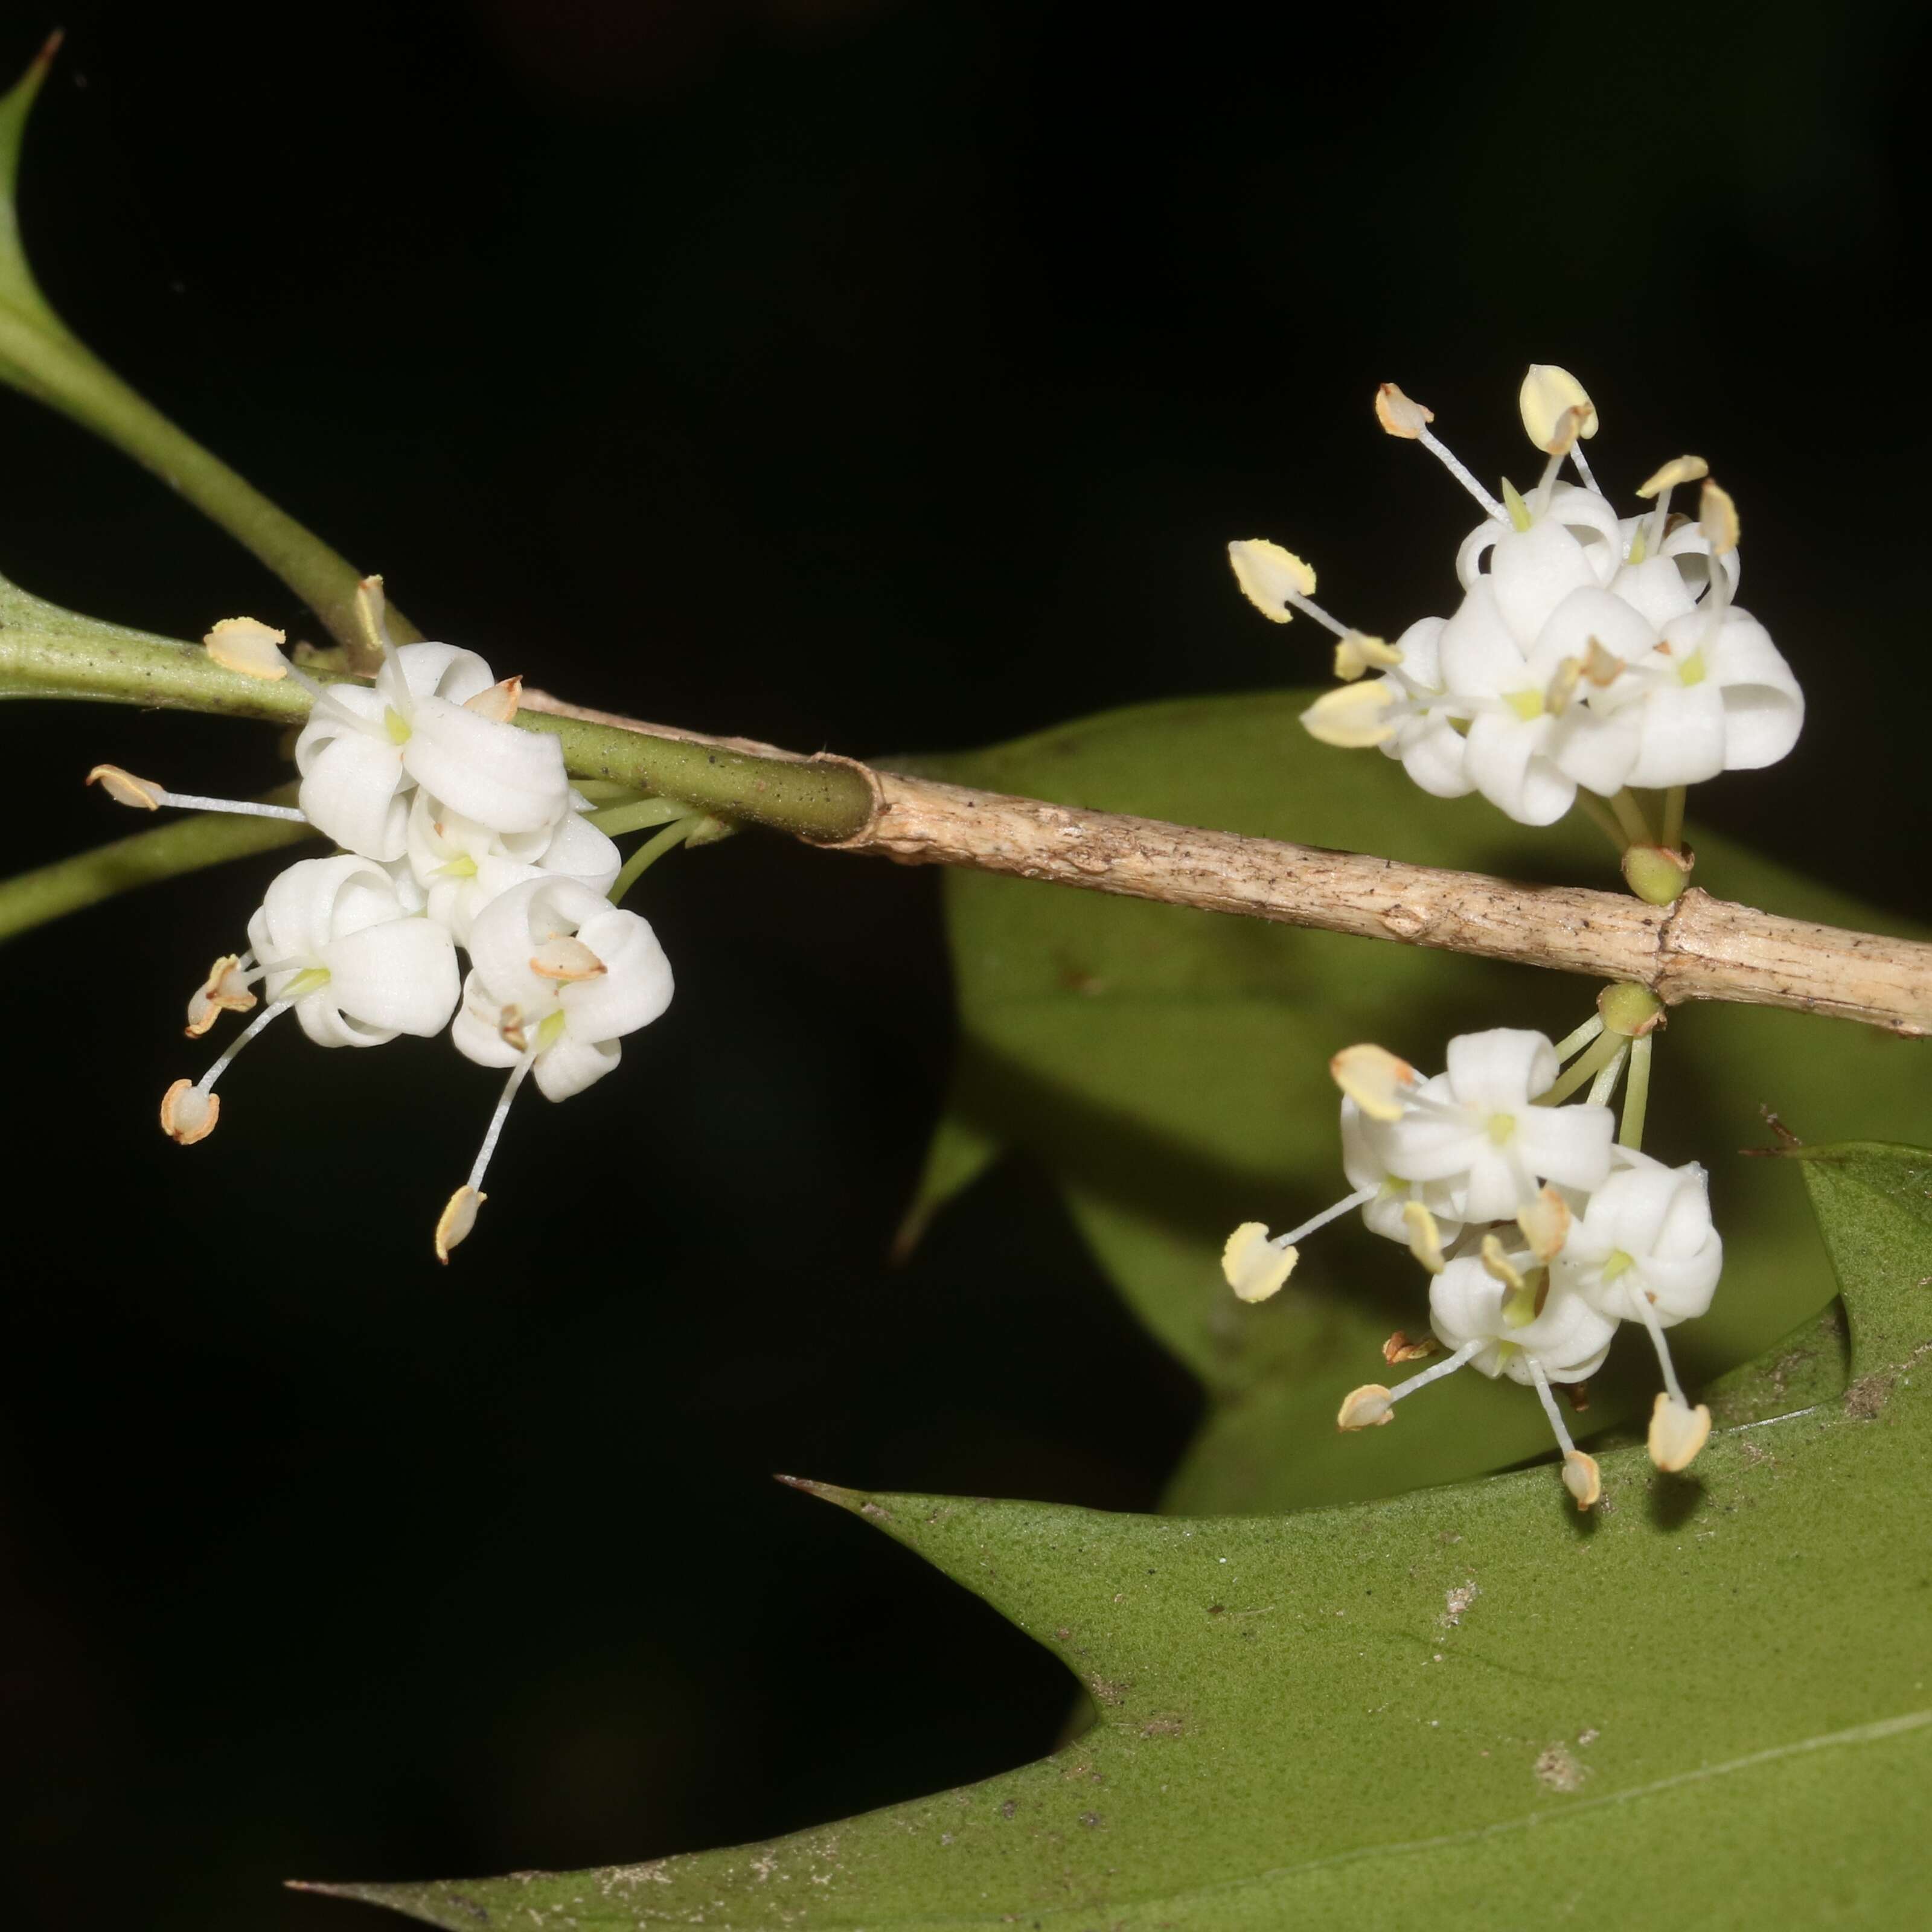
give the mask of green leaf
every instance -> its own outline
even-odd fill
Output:
[[[1805,1150],[1804,1162],[1851,1312],[1862,1376],[1888,1376],[1886,1387],[1714,1436],[1689,1478],[1660,1476],[1636,1448],[1606,1456],[1600,1514],[1580,1518],[1549,1466],[1277,1520],[1123,1516],[1048,1505],[851,1492],[813,1484],[981,1595],[1057,1654],[1096,1700],[1099,1722],[1049,1759],[980,1784],[758,1845],[590,1872],[434,1884],[324,1887],[450,1928],[551,1923],[604,1932],[670,1924],[844,1931],[1003,1926],[1220,1932],[1359,1921],[1396,1928],[1676,1920],[1728,1927],[1910,1923],[1925,1877],[1916,1798],[1932,1775],[1932,1694],[1924,1648],[1932,1559],[1919,1528],[1932,1506],[1932,1377],[1912,1367],[1932,1346],[1931,1154],[1859,1146]],[[1768,1162],[1774,1182],[1797,1199],[1789,1165]]]
[[[944,1132],[1021,1150],[1052,1173],[1090,1247],[1142,1322],[1206,1385],[1210,1410],[1168,1501],[1186,1514],[1269,1510],[1396,1492],[1412,1480],[1416,1445],[1392,1429],[1339,1436],[1333,1415],[1347,1388],[1383,1376],[1382,1340],[1426,1323],[1421,1276],[1405,1253],[1348,1222],[1310,1240],[1288,1288],[1260,1309],[1238,1305],[1222,1283],[1218,1258],[1227,1232],[1244,1219],[1288,1226],[1344,1192],[1328,1060],[1342,1045],[1371,1038],[1432,1069],[1453,1032],[1502,1024],[1537,1024],[1557,1037],[1588,1013],[1596,984],[1565,975],[958,872],[946,881],[963,1037],[952,1112]],[[1509,876],[1618,888],[1609,845],[1586,824],[1528,832],[1478,798],[1444,802],[1423,796],[1392,760],[1316,746],[1296,722],[1305,692],[1185,700],[1106,714],[994,749],[922,764],[938,777],[1052,800]],[[1866,1028],[1768,1010],[1702,1005],[1677,1010],[1658,1042],[1647,1147],[1668,1159],[1705,1162],[1728,1253],[1725,1280],[1711,1316],[1672,1336],[1687,1376],[1703,1382],[1814,1319],[1831,1298],[1831,1276],[1803,1200],[1741,1148],[1768,1140],[1758,1108],[1774,1106],[1808,1138],[1910,1134],[1923,1118],[1924,1046]],[[1515,1388],[1459,1377],[1415,1423],[1442,1480],[1472,1475],[1540,1452],[1544,1420]],[[1698,882],[1719,894],[1832,924],[1883,929],[1882,914],[1713,835],[1699,835]],[[1640,1338],[1623,1340],[1593,1388],[1588,1424],[1606,1428],[1649,1410],[1655,1369]],[[1821,1336],[1818,1366],[1835,1373],[1838,1344]]]

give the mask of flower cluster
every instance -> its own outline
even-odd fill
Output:
[[[1595,1460],[1576,1448],[1552,1392],[1553,1384],[1580,1384],[1601,1365],[1619,1323],[1641,1323],[1654,1344],[1665,1386],[1654,1402],[1648,1445],[1659,1468],[1681,1471],[1697,1455],[1711,1428],[1708,1408],[1686,1401],[1663,1331],[1708,1309],[1722,1266],[1722,1242],[1712,1223],[1702,1166],[1668,1167],[1638,1150],[1657,1003],[1639,987],[1608,988],[1598,1016],[1558,1047],[1539,1032],[1504,1028],[1458,1036],[1448,1045],[1446,1071],[1430,1078],[1379,1046],[1355,1046],[1335,1056],[1344,1164],[1352,1192],[1300,1226],[1274,1238],[1256,1222],[1237,1228],[1224,1250],[1223,1273],[1238,1297],[1256,1302],[1274,1294],[1296,1265],[1299,1240],[1358,1208],[1370,1230],[1406,1244],[1430,1274],[1430,1338],[1416,1342],[1398,1331],[1383,1349],[1390,1365],[1447,1354],[1394,1388],[1371,1383],[1349,1393],[1337,1418],[1345,1431],[1388,1423],[1399,1401],[1465,1366],[1534,1387],[1564,1456],[1564,1480],[1581,1509],[1595,1503],[1600,1488]],[[1630,1072],[1620,1138],[1608,1100],[1627,1066]],[[1559,1104],[1588,1081],[1589,1096],[1580,1104]]]
[[[470,1060],[508,1072],[476,1163],[436,1222],[434,1248],[440,1260],[473,1228],[484,1173],[515,1094],[527,1076],[553,1101],[580,1092],[617,1065],[622,1039],[662,1015],[674,991],[670,967],[648,922],[611,904],[620,856],[568,782],[557,738],[515,726],[520,680],[497,680],[481,656],[442,643],[393,644],[384,621],[380,580],[361,586],[363,621],[383,651],[374,686],[315,682],[283,655],[284,634],[249,619],[224,620],[208,634],[208,652],[226,667],[264,679],[295,678],[310,688],[314,703],[294,749],[301,782],[295,808],[178,795],[110,766],[89,774],[121,802],[151,809],[170,806],[305,820],[342,849],[334,856],[297,861],[274,880],[248,926],[248,951],[218,958],[188,1002],[187,1034],[200,1038],[226,1012],[263,1009],[198,1081],[174,1082],[160,1109],[163,1129],[184,1145],[206,1138],[220,1115],[216,1082],[244,1047],[284,1011],[320,1046],[366,1047],[443,1030]]]
[[[1292,553],[1263,539],[1234,542],[1229,554],[1240,589],[1267,616],[1284,623],[1298,610],[1337,634],[1334,669],[1344,682],[1304,713],[1305,727],[1322,742],[1348,747],[1378,746],[1427,792],[1448,798],[1477,790],[1519,822],[1552,823],[1583,793],[1616,802],[1626,844],[1646,824],[1626,788],[1675,789],[1732,770],[1768,766],[1790,752],[1802,728],[1804,703],[1796,678],[1762,626],[1733,602],[1739,574],[1737,512],[1700,457],[1682,456],[1662,465],[1636,492],[1648,508],[1620,517],[1592,475],[1581,445],[1598,427],[1595,408],[1575,379],[1553,365],[1533,366],[1520,398],[1524,428],[1546,460],[1539,482],[1526,497],[1504,481],[1500,502],[1432,434],[1432,412],[1385,383],[1375,400],[1383,429],[1434,452],[1482,506],[1484,520],[1462,541],[1455,564],[1463,596],[1454,615],[1413,622],[1392,644],[1342,626],[1312,601],[1316,572]],[[1692,482],[1702,485],[1696,519],[1672,514],[1672,493]],[[1559,480],[1567,459],[1581,482]]]

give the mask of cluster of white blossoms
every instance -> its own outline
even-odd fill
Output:
[[[1484,519],[1462,542],[1455,562],[1463,598],[1454,615],[1414,622],[1392,644],[1341,624],[1312,602],[1316,572],[1294,554],[1263,539],[1231,544],[1230,558],[1241,590],[1264,614],[1279,622],[1300,611],[1336,634],[1334,670],[1345,682],[1303,714],[1306,729],[1322,742],[1346,747],[1378,746],[1427,792],[1448,798],[1477,790],[1519,822],[1542,826],[1561,818],[1582,792],[1613,802],[1624,844],[1655,844],[1628,788],[1673,790],[1730,770],[1767,766],[1790,752],[1802,727],[1804,702],[1794,675],[1762,626],[1733,602],[1739,574],[1737,512],[1700,457],[1682,456],[1662,465],[1636,491],[1648,508],[1622,518],[1595,482],[1581,446],[1598,429],[1596,410],[1574,376],[1551,365],[1534,365],[1522,385],[1520,406],[1526,430],[1546,458],[1538,482],[1526,497],[1505,481],[1500,502],[1431,433],[1432,412],[1386,383],[1375,400],[1383,429],[1429,448],[1482,506]],[[1672,514],[1672,493],[1692,482],[1702,485],[1696,519]],[[1581,482],[1558,480],[1568,459]]]
[[[1700,1450],[1712,1426],[1708,1408],[1686,1401],[1663,1331],[1708,1310],[1722,1268],[1722,1242],[1712,1223],[1703,1168],[1666,1166],[1639,1150],[1658,1002],[1641,987],[1607,988],[1597,1016],[1558,1046],[1540,1033],[1504,1028],[1451,1040],[1444,1072],[1430,1078],[1378,1046],[1355,1046],[1335,1056],[1330,1068],[1341,1090],[1342,1162],[1352,1192],[1300,1226],[1274,1238],[1258,1222],[1236,1228],[1223,1253],[1226,1278],[1243,1300],[1262,1301],[1276,1292],[1295,1266],[1300,1240],[1356,1208],[1371,1231],[1405,1244],[1430,1274],[1430,1337],[1415,1341],[1399,1330],[1383,1348],[1390,1366],[1442,1354],[1443,1358],[1392,1388],[1371,1383],[1348,1394],[1337,1418],[1345,1431],[1388,1423],[1397,1402],[1466,1366],[1535,1388],[1563,1455],[1564,1482],[1580,1509],[1592,1506],[1600,1492],[1597,1462],[1576,1448],[1552,1394],[1553,1384],[1580,1384],[1602,1364],[1619,1323],[1640,1323],[1653,1343],[1664,1381],[1649,1421],[1648,1450],[1660,1469],[1682,1470]],[[1621,1133],[1608,1100],[1628,1067]],[[1588,1082],[1584,1100],[1561,1105]]]
[[[366,1047],[444,1030],[470,1060],[509,1071],[475,1165],[436,1222],[434,1249],[442,1261],[473,1227],[486,1168],[516,1092],[529,1076],[552,1101],[581,1092],[618,1064],[621,1040],[663,1013],[674,991],[670,966],[646,920],[611,903],[620,855],[568,781],[558,739],[515,726],[520,680],[499,680],[477,654],[437,642],[395,646],[387,634],[379,579],[360,590],[364,626],[382,645],[382,664],[372,686],[314,681],[283,655],[284,634],[248,618],[224,620],[207,636],[206,649],[224,667],[268,680],[293,677],[310,689],[314,703],[294,749],[300,780],[297,808],[183,796],[105,765],[89,774],[121,802],[148,809],[176,806],[306,820],[342,849],[334,856],[298,860],[274,878],[248,926],[248,951],[218,958],[188,1004],[188,1036],[200,1038],[226,1012],[262,1010],[198,1080],[174,1082],[160,1106],[163,1129],[184,1145],[206,1138],[220,1115],[216,1082],[245,1045],[285,1011],[318,1046]]]

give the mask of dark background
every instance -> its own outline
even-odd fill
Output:
[[[1574,368],[1604,416],[1594,460],[1614,490],[1687,446],[1711,456],[1744,512],[1746,590],[1806,682],[1814,720],[1787,765],[1709,787],[1704,813],[1900,910],[1922,910],[1925,705],[1918,239],[1916,8],[1448,9],[1431,18],[1204,5],[1144,15],[1037,0],[506,0],[396,8],[350,4],[64,8],[70,38],[35,117],[22,214],[42,282],[73,325],[158,404],[367,568],[424,625],[558,691],[670,722],[863,754],[984,742],[1126,700],[1293,681],[1316,670],[1315,642],[1255,620],[1227,581],[1225,539],[1266,532],[1316,558],[1334,607],[1384,633],[1439,608],[1469,507],[1426,459],[1374,431],[1372,387],[1398,378],[1478,471],[1530,473],[1513,398],[1526,361]],[[482,1228],[447,1274],[428,1261],[428,1225],[481,1132],[494,1081],[427,1044],[322,1058],[291,1035],[238,1069],[219,1138],[188,1156],[154,1132],[154,1098],[203,1058],[178,1037],[178,1002],[259,894],[266,862],[100,908],[8,950],[13,1127],[0,1443],[0,1772],[32,1924],[268,1929],[352,1923],[355,1909],[279,1894],[281,1876],[406,1876],[626,1859],[774,1833],[998,1770],[1049,1745],[1066,1708],[1058,1667],[902,1552],[768,1474],[1148,1507],[1192,1425],[1192,1391],[1117,1308],[1037,1180],[1006,1170],[903,1271],[883,1261],[946,1070],[948,998],[934,878],[749,836],[664,866],[640,898],[676,961],[679,999],[611,1078],[558,1114],[532,1096],[512,1120]],[[176,635],[240,610],[301,630],[289,594],[141,471],[11,393],[0,392],[0,568],[46,596]],[[200,718],[17,707],[0,724],[20,863],[127,830],[76,781],[100,758],[209,790],[274,780],[271,736]],[[17,70],[54,18],[4,0],[0,61]]]

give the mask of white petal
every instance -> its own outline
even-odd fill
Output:
[[[403,794],[408,784],[400,746],[346,728],[310,741],[304,764],[298,742],[298,760],[304,772],[297,800],[305,815],[326,836],[349,850],[383,862],[403,856],[406,844],[407,800]]]
[[[1723,770],[1726,724],[1723,695],[1717,685],[1708,680],[1689,688],[1673,682],[1662,683],[1645,695],[1640,711],[1640,745],[1637,758],[1627,782],[1639,788],[1656,788],[1700,782]]]
[[[596,977],[565,985],[558,996],[571,1040],[611,1040],[636,1030],[659,1017],[670,1004],[674,988],[670,965],[647,921],[636,914],[607,907],[602,913],[584,921],[577,935],[602,962],[606,970]]]
[[[574,878],[599,895],[607,894],[622,867],[622,856],[613,840],[578,814],[572,812],[564,816],[536,862],[544,871]]]
[[[356,930],[327,946],[320,957],[332,976],[328,991],[332,1002],[345,1016],[368,1026],[423,1036],[434,1036],[448,1024],[458,1000],[460,983],[454,946],[447,929],[427,918],[407,916]]]
[[[1614,1115],[1610,1108],[1574,1104],[1554,1107],[1532,1107],[1517,1115],[1516,1143],[1524,1163],[1537,1178],[1575,1188],[1593,1189],[1603,1184],[1609,1176],[1615,1126]]]
[[[507,1069],[515,1065],[522,1054],[502,1037],[500,1023],[501,1003],[494,999],[473,970],[464,982],[463,999],[450,1028],[452,1042],[466,1058],[485,1066]]]
[[[1551,1041],[1540,1032],[1526,1029],[1494,1028],[1453,1037],[1447,1049],[1447,1084],[1457,1103],[1480,1114],[1519,1114],[1535,1095],[1552,1085],[1559,1067]]]
[[[1438,634],[1438,674],[1444,688],[1461,697],[1491,696],[1525,687],[1526,655],[1503,621],[1488,580],[1480,580]]]
[[[1608,589],[1640,613],[1657,630],[1693,608],[1694,599],[1676,562],[1669,556],[1658,554],[1637,564],[1624,566],[1612,580]]]
[[[496,722],[434,696],[418,700],[411,722],[411,735],[402,748],[403,762],[411,777],[460,814],[504,834],[530,832],[555,824],[568,808],[568,788],[560,741],[555,736]]]
[[[622,1049],[616,1040],[585,1041],[567,1037],[537,1057],[533,1071],[538,1088],[551,1100],[562,1100],[584,1090],[614,1069],[619,1063]]]
[[[1564,656],[1585,657],[1593,639],[1614,656],[1632,662],[1651,653],[1660,640],[1658,629],[1634,606],[1611,592],[1592,586],[1570,592],[1556,607],[1538,637],[1530,661],[1544,682]]]
[[[1527,651],[1563,598],[1575,590],[1598,586],[1600,580],[1590,557],[1574,535],[1552,517],[1545,516],[1524,532],[1512,531],[1499,538],[1492,554],[1489,577],[1499,615],[1521,649]]]
[[[1725,770],[1761,769],[1781,759],[1793,748],[1803,724],[1805,704],[1797,680],[1762,625],[1742,611],[1730,612],[1707,653],[1712,676],[1723,690],[1725,718]]]
[[[1425,792],[1440,798],[1466,796],[1474,788],[1466,770],[1466,741],[1444,717],[1407,718],[1397,726],[1396,738],[1381,747],[1386,755],[1398,757],[1411,778]]]
[[[488,663],[477,653],[442,643],[423,642],[398,646],[393,656],[400,665],[410,697],[435,696],[459,706],[497,682]]]
[[[1402,632],[1395,643],[1401,655],[1401,681],[1415,692],[1436,692],[1442,689],[1438,643],[1447,620],[1432,616],[1418,620]]]
[[[1464,769],[1482,794],[1517,822],[1532,826],[1547,825],[1562,817],[1574,801],[1576,785],[1541,750],[1551,721],[1545,718],[1526,722],[1510,712],[1482,713],[1472,722],[1466,746]]]

